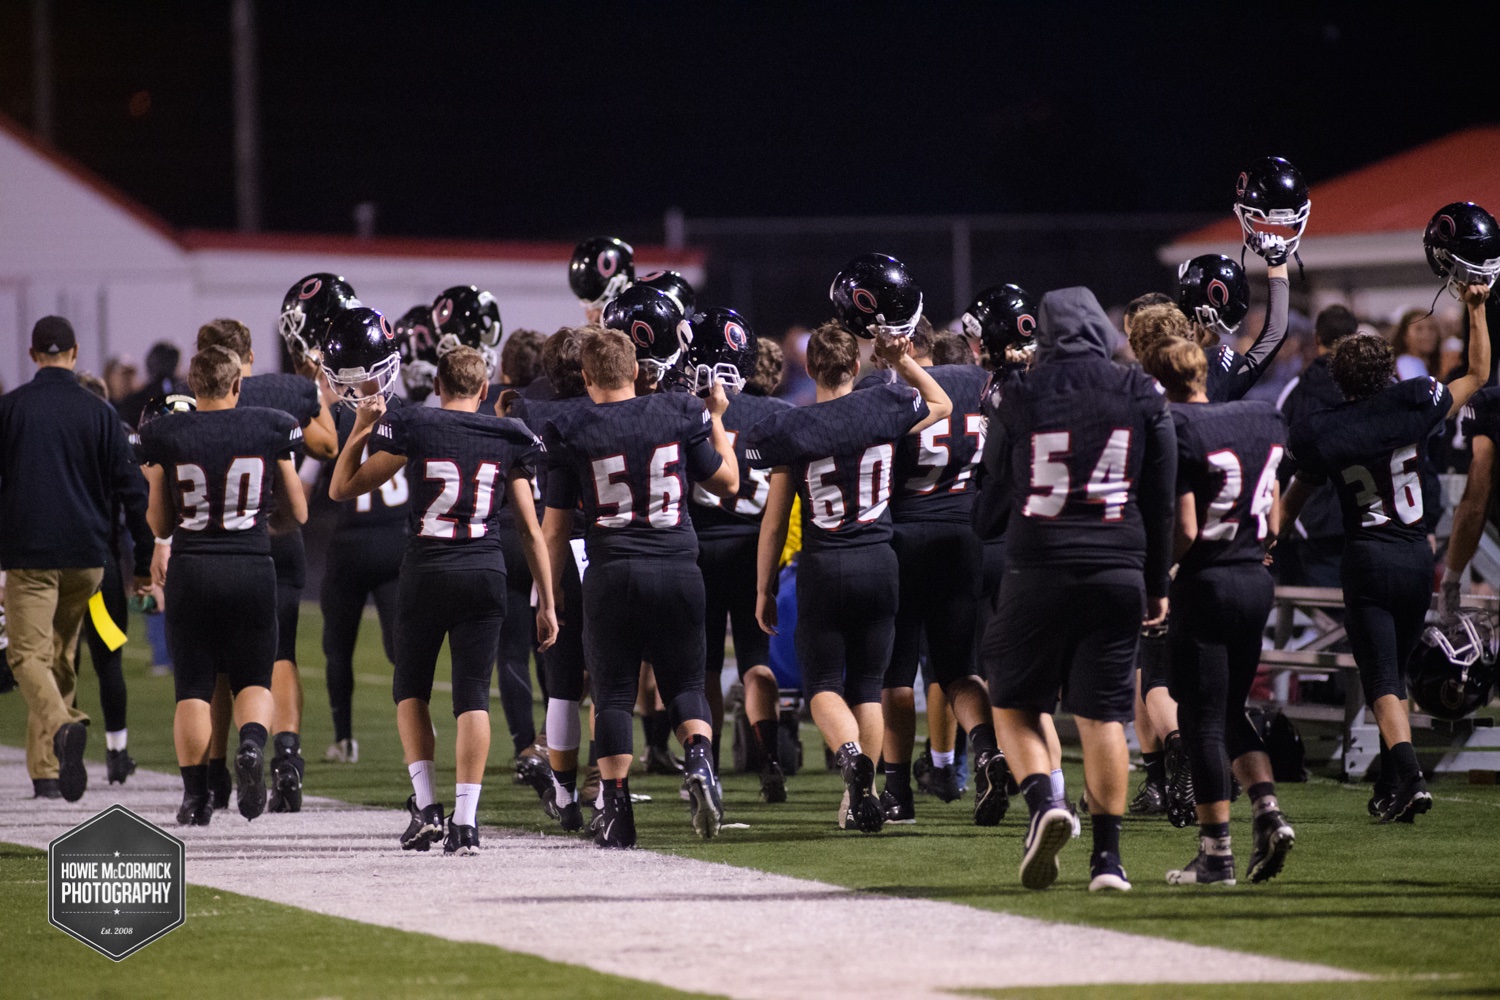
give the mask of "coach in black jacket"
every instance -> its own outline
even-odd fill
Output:
[[[130,514],[145,513],[146,486],[114,409],[77,383],[72,370],[78,357],[75,335],[67,319],[45,316],[33,328],[31,355],[39,370],[33,380],[0,399],[0,565],[7,573],[5,594],[10,662],[28,707],[27,763],[37,796],[80,799],[88,782],[83,762],[88,717],[76,707],[75,648],[90,596],[98,589],[110,551],[111,525],[116,497]],[[138,591],[148,586],[153,540],[148,530],[135,537],[135,574]]]

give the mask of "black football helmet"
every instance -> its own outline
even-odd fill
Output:
[[[852,260],[834,277],[829,294],[838,320],[849,332],[866,339],[873,339],[878,331],[895,337],[910,336],[922,314],[923,294],[900,261],[885,254],[868,252]]]
[[[1466,285],[1478,283],[1492,288],[1500,271],[1500,227],[1490,212],[1471,202],[1460,202],[1446,205],[1435,214],[1425,229],[1423,239],[1427,259],[1433,272],[1446,281],[1446,287],[1458,295]]]
[[[981,292],[961,317],[962,327],[965,334],[980,343],[989,358],[991,369],[998,369],[1004,362],[1006,349],[1030,351],[1035,349],[1036,305],[1027,293],[1017,285],[1006,284],[991,287]]]
[[[1236,182],[1234,212],[1242,227],[1246,247],[1261,254],[1261,242],[1265,235],[1275,236],[1280,242],[1281,263],[1289,255],[1295,255],[1309,217],[1310,205],[1307,185],[1296,168],[1285,159],[1278,157],[1262,157],[1240,173]],[[1291,231],[1290,235],[1267,230],[1257,227],[1273,227]]]
[[[320,348],[322,339],[334,315],[344,309],[361,305],[353,289],[344,278],[328,273],[316,273],[306,277],[290,288],[284,297],[278,323],[278,330],[294,359],[300,359],[312,350]]]
[[[354,403],[373,395],[388,397],[393,390],[401,363],[395,332],[385,317],[376,310],[361,306],[343,311],[335,316],[324,339],[322,355],[322,370],[327,381],[341,399]]]
[[[420,304],[412,307],[394,323],[395,341],[400,359],[400,376],[410,398],[419,402],[432,393],[435,383],[437,356],[436,347],[437,339],[433,331],[432,308],[427,304]]]
[[[635,345],[637,361],[654,381],[659,381],[676,363],[693,338],[693,332],[674,299],[658,289],[638,283],[628,288],[604,307],[602,319],[603,325],[626,333]]]
[[[695,309],[696,301],[696,292],[680,273],[668,270],[652,272],[637,278],[635,283],[654,288],[667,294],[678,306],[684,317],[691,317]]]
[[[157,418],[175,414],[196,411],[196,398],[192,393],[185,391],[168,392],[156,391],[145,403],[138,421],[138,426],[143,426]]]
[[[689,391],[702,394],[710,389],[715,379],[723,381],[727,392],[741,392],[747,379],[754,371],[757,355],[757,338],[747,321],[734,310],[720,306],[694,313],[689,322],[693,336],[686,350],[684,365]]]
[[[1426,628],[1410,659],[1407,672],[1409,692],[1420,708],[1429,715],[1446,720],[1460,720],[1488,703],[1496,680],[1496,655],[1500,642],[1494,618],[1463,610],[1451,621]]]
[[[1243,268],[1229,257],[1215,254],[1207,254],[1192,259],[1179,266],[1177,304],[1184,313],[1210,330],[1225,336],[1230,336],[1248,313],[1250,301],[1249,285]]]
[[[614,237],[598,237],[581,242],[576,247],[569,264],[569,285],[585,309],[600,308],[634,282],[633,248],[628,244]]]
[[[504,333],[498,304],[491,293],[471,286],[453,286],[438,295],[432,306],[432,318],[436,340],[436,353],[439,358],[460,345],[477,349],[486,361],[487,377],[492,381],[498,368],[498,347]]]

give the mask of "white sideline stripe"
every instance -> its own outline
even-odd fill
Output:
[[[464,859],[400,852],[396,841],[407,820],[403,811],[366,808],[310,796],[301,815],[266,815],[248,825],[232,808],[203,829],[174,825],[182,790],[178,777],[138,770],[125,786],[107,786],[103,767],[89,764],[90,790],[79,803],[32,799],[22,750],[0,746],[0,840],[38,847],[117,801],[179,836],[187,845],[186,874],[190,882],[375,925],[498,947],[671,987],[753,1000],[854,997],[864,1000],[954,1000],[949,990],[1104,983],[1350,980],[1368,978],[1342,970],[1089,927],[1054,923],[942,902],[864,894],[827,884],[644,851],[605,852],[571,839],[485,829],[481,855]],[[1014,879],[1015,857],[999,851],[980,868],[990,877]],[[933,927],[949,928],[951,935],[924,934]]]

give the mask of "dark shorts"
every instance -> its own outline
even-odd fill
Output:
[[[1407,698],[1406,665],[1423,632],[1434,584],[1434,555],[1425,540],[1408,543],[1349,542],[1344,553],[1341,571],[1345,603],[1345,626],[1352,653],[1357,664],[1367,705],[1386,695]]]
[[[706,676],[717,678],[723,667],[727,621],[731,630],[738,674],[742,677],[750,667],[769,665],[770,637],[760,628],[755,616],[756,592],[756,565],[759,535],[753,532],[735,535],[700,538],[698,562],[705,586]]]
[[[320,594],[320,606],[323,618],[322,648],[330,666],[336,663],[342,667],[351,663],[366,601],[373,596],[378,614],[386,657],[394,663],[394,638],[399,576],[407,539],[406,532],[371,529],[337,533],[329,542]]]
[[[979,613],[985,547],[967,523],[910,522],[895,524],[892,545],[899,567],[899,597],[892,657],[884,681],[885,688],[905,688],[914,686],[925,633],[928,655],[924,678],[946,688],[955,681],[978,672],[975,660],[975,623]]]
[[[247,686],[270,686],[277,636],[275,571],[269,556],[176,553],[171,560],[165,590],[167,635],[173,657],[176,700],[211,700],[219,672],[227,674],[232,691],[237,694]]]
[[[798,564],[796,650],[802,668],[804,691],[808,697],[820,692],[840,693],[850,705],[880,701],[884,678],[894,645],[898,590],[898,563],[894,553],[888,545],[866,545],[801,553]]]
[[[1112,569],[1091,572],[1065,569],[1011,569],[1007,571],[999,594],[997,610],[986,631],[981,653],[988,675],[991,700],[995,707],[1055,713],[1061,691],[1063,708],[1077,715],[1097,721],[1130,721],[1134,713],[1134,669],[1137,643],[1146,602],[1143,580],[1140,570]]]
[[[278,619],[277,661],[296,661],[296,644],[301,602],[306,577],[306,554],[302,530],[299,528],[288,533],[271,537],[271,552],[276,578],[276,596]]]
[[[500,560],[493,569],[445,570],[425,569],[408,554],[400,575],[393,696],[396,703],[412,698],[430,701],[437,660],[445,638],[449,645],[452,673],[452,700],[455,717],[470,711],[487,711],[492,670],[507,603],[506,578]]]
[[[1137,664],[1140,671],[1140,680],[1142,696],[1153,689],[1169,687],[1172,661],[1166,629],[1154,628],[1141,631],[1137,655]],[[1176,607],[1172,606],[1172,613],[1176,614]]]
[[[555,644],[540,655],[540,668],[544,678],[547,697],[567,701],[582,702],[586,667],[583,643],[583,590],[570,546],[564,564],[552,568],[554,574],[561,574],[563,605],[558,610],[559,628]]]

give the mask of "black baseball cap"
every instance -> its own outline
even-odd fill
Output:
[[[47,316],[37,321],[33,328],[31,347],[33,351],[51,355],[61,354],[75,348],[77,343],[74,331],[68,320],[59,316]]]

